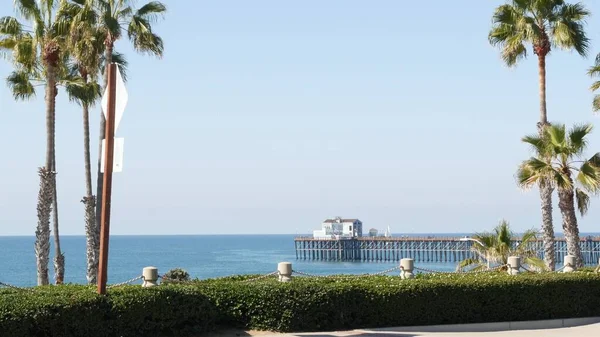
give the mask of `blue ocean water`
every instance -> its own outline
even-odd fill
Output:
[[[296,260],[294,244],[294,235],[200,235],[196,236],[110,236],[108,283],[119,283],[140,275],[144,266],[156,266],[160,274],[177,267],[187,270],[192,277],[197,277],[202,279],[240,274],[261,274],[275,271],[278,262],[291,261],[295,270],[321,275],[334,274],[358,274],[379,272],[396,266],[399,262],[332,262]],[[34,252],[34,237],[0,237],[0,281],[19,286],[32,286],[36,284],[36,264]],[[85,236],[62,236],[61,247],[66,260],[65,283],[85,283]],[[451,271],[455,269],[455,263],[426,263],[414,261],[420,267],[443,271]],[[416,236],[427,236],[460,237],[466,234],[412,234]],[[49,275],[53,276],[53,267],[51,263]]]
[[[140,275],[144,266],[156,266],[161,273],[177,267],[187,270],[192,277],[209,278],[240,274],[261,274],[275,271],[278,262],[287,261],[292,262],[294,269],[304,272],[323,275],[330,274],[358,274],[382,271],[397,265],[397,262],[329,262],[296,260],[294,245],[294,235],[200,235],[196,236],[110,236],[108,283],[118,283]],[[36,264],[34,252],[34,237],[0,237],[0,281],[19,286],[32,286],[36,284]],[[66,262],[65,282],[76,283],[85,283],[85,236],[62,236],[61,245]],[[427,267],[442,270],[454,270],[455,264],[428,264]],[[54,270],[51,263],[50,272],[51,278]]]

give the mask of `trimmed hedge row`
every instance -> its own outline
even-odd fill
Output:
[[[35,288],[35,292],[8,290],[0,291],[0,336],[73,337],[78,336],[96,337],[129,336],[186,336],[211,330],[214,326],[216,310],[213,304],[198,287],[178,287],[168,286],[145,289],[139,287],[129,286],[110,290],[106,297],[95,294],[95,287],[66,285],[64,286],[49,286]]]
[[[93,288],[82,286],[55,286],[36,288],[35,292],[0,290],[0,336],[15,336],[185,336],[207,331],[219,326],[279,331],[314,331],[391,326],[470,323],[600,316],[600,275],[589,273],[551,274],[524,274],[514,277],[501,273],[487,273],[474,275],[435,275],[409,281],[387,276],[349,280],[295,278],[289,283],[280,283],[272,279],[248,283],[240,282],[244,277],[199,281],[184,285],[179,284],[143,289],[138,286],[129,286],[110,290],[107,297],[96,296]]]

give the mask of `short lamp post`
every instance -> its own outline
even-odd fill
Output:
[[[465,241],[470,241],[475,242],[481,246],[484,247],[486,246],[480,241],[476,239],[472,238],[464,237],[465,238],[460,238],[459,240],[464,242]],[[488,257],[486,252],[486,260],[488,269],[490,269],[490,264],[489,255]]]

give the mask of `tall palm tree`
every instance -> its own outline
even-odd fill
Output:
[[[127,31],[128,37],[136,51],[162,57],[164,49],[163,41],[158,35],[153,32],[152,25],[160,17],[166,13],[166,9],[165,5],[157,1],[148,2],[136,10],[133,6],[133,0],[84,0],[93,2],[97,15],[101,19],[99,22],[99,29],[103,35],[105,48],[104,54],[105,60],[105,64],[113,63],[114,47],[115,42],[122,38],[122,31]],[[98,227],[100,227],[102,204],[102,197],[103,175],[101,171],[101,149],[102,143],[105,133],[105,121],[104,116],[101,112],[100,117],[100,137],[99,154],[97,164],[97,186],[96,221]],[[108,83],[108,67],[105,67],[104,80],[104,88],[106,88]]]
[[[508,263],[508,257],[513,256],[520,256],[523,260],[523,264],[528,265],[541,270],[546,269],[545,262],[536,257],[537,252],[533,244],[537,239],[536,230],[527,230],[520,238],[520,243],[515,247],[513,243],[514,236],[507,221],[503,220],[494,228],[493,233],[484,233],[473,235],[473,241],[472,250],[477,254],[477,258],[472,258],[461,261],[457,267],[457,271],[462,271],[467,267],[472,267],[472,270],[476,270],[489,269],[490,263],[498,264],[503,266]]]
[[[538,58],[540,114],[538,125],[538,131],[541,136],[544,127],[548,125],[546,102],[546,58],[554,47],[566,50],[574,50],[582,56],[586,56],[589,46],[589,42],[584,29],[585,20],[590,14],[582,3],[571,4],[561,0],[512,0],[505,4],[497,7],[493,16],[493,25],[489,35],[489,42],[494,46],[500,47],[502,60],[510,67],[514,66],[522,59],[526,58],[527,54],[526,44],[531,45],[533,52]],[[541,179],[538,183],[541,198],[542,228],[544,235],[544,253],[546,265],[553,271],[555,265],[554,256],[554,232],[552,220],[552,185]]]
[[[40,85],[45,85],[46,127],[46,154],[45,165],[39,169],[40,183],[37,209],[38,221],[36,231],[35,251],[37,262],[37,285],[49,284],[48,269],[50,245],[50,216],[54,207],[55,277],[57,283],[62,283],[64,279],[64,257],[60,248],[60,241],[58,229],[58,218],[56,194],[55,122],[55,100],[58,92],[57,87],[63,69],[62,64],[65,59],[65,52],[63,48],[65,22],[56,19],[64,9],[64,1],[44,0],[37,1],[25,0],[15,0],[14,5],[16,10],[27,23],[30,29],[26,28],[16,17],[6,17],[0,18],[0,48],[11,53],[14,70],[6,80],[16,99],[29,99],[35,95],[35,86]]]
[[[537,184],[539,180],[546,180],[558,188],[559,204],[563,221],[563,231],[566,239],[568,253],[575,256],[578,266],[584,266],[580,247],[580,240],[575,209],[575,199],[581,216],[586,215],[589,205],[591,193],[597,193],[600,189],[600,152],[589,159],[583,157],[588,142],[586,137],[590,134],[593,128],[591,124],[576,125],[567,132],[564,124],[547,126],[542,136],[526,136],[522,140],[533,147],[537,154],[545,154],[541,157],[532,157],[521,164],[517,173],[519,185],[526,188]],[[545,159],[551,157],[550,161]]]
[[[88,283],[93,284],[97,282],[99,255],[99,243],[100,229],[95,220],[95,197],[92,190],[89,119],[89,109],[94,106],[101,96],[101,87],[98,81],[100,75],[104,70],[104,40],[98,25],[97,17],[93,7],[93,2],[84,0],[72,0],[67,3],[68,10],[63,12],[65,22],[70,22],[68,44],[73,61],[70,68],[70,77],[80,77],[83,85],[76,83],[72,85],[67,85],[66,89],[70,99],[82,107],[84,143],[85,193],[81,201],[84,205],[86,241],[86,249],[87,263],[86,276]],[[114,62],[119,64],[122,75],[126,80],[126,62],[121,54],[114,53],[112,57]]]

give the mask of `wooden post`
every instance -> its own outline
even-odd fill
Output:
[[[108,107],[106,112],[105,147],[105,156],[104,175],[102,193],[102,203],[100,241],[100,251],[97,290],[99,294],[106,294],[107,271],[109,240],[110,220],[112,181],[114,146],[115,113],[116,91],[116,63],[110,63],[108,74],[109,79],[108,84]]]

